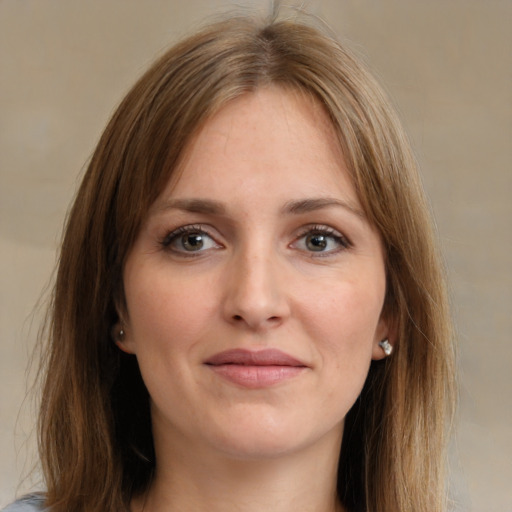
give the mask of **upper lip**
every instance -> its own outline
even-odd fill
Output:
[[[301,361],[277,349],[265,349],[256,351],[252,351],[244,349],[230,349],[216,354],[205,361],[205,364],[215,366],[230,364],[236,365],[257,366],[283,366],[306,367],[307,365]]]

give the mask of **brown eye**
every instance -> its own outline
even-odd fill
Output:
[[[348,248],[351,246],[350,242],[339,232],[327,226],[314,226],[306,231],[293,242],[292,246],[295,248],[308,253],[317,253],[320,255],[326,255],[335,254],[338,252]]]
[[[322,234],[311,234],[306,236],[305,241],[306,247],[311,251],[320,252],[326,249],[328,245],[328,241],[326,236]]]
[[[167,250],[176,253],[187,254],[204,252],[210,249],[219,248],[221,247],[210,235],[199,226],[184,226],[177,229],[168,234],[161,242],[162,246]]]
[[[197,251],[203,249],[204,243],[203,234],[199,233],[186,233],[180,238],[180,242],[184,250],[192,252],[193,251]]]

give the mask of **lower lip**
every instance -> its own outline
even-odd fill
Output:
[[[257,366],[229,364],[223,365],[208,365],[214,372],[227,380],[244,387],[254,389],[268,387],[287,381],[300,374],[307,368],[300,366],[281,366],[271,365],[267,366],[257,365]]]

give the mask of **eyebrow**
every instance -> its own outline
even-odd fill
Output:
[[[298,215],[323,209],[335,207],[343,208],[356,215],[364,219],[365,215],[363,211],[347,202],[336,198],[326,197],[312,198],[290,201],[286,203],[281,210],[281,214],[294,214]],[[170,199],[166,201],[158,207],[157,211],[165,211],[171,209],[176,209],[194,213],[217,215],[225,215],[227,210],[223,203],[214,200],[198,198],[191,198],[189,199]]]
[[[170,209],[177,209],[193,213],[198,213],[216,215],[221,215],[225,214],[226,210],[225,206],[220,202],[208,199],[193,198],[191,199],[171,199],[164,202],[158,209],[158,211],[164,211]]]
[[[282,213],[301,214],[319,210],[322,209],[334,207],[341,207],[364,219],[365,215],[363,211],[347,202],[336,198],[326,197],[321,197],[319,198],[311,198],[300,200],[287,202],[282,209]]]

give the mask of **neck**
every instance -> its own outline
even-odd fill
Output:
[[[156,447],[159,456],[154,480],[146,495],[134,500],[132,511],[137,512],[179,512],[183,511],[206,512],[253,512],[267,510],[274,512],[343,512],[342,508],[337,499],[336,485],[339,444],[337,451],[332,450],[332,439],[326,439],[325,447],[317,446],[274,458],[260,459],[240,459],[208,452],[194,453],[182,450],[177,445]]]

